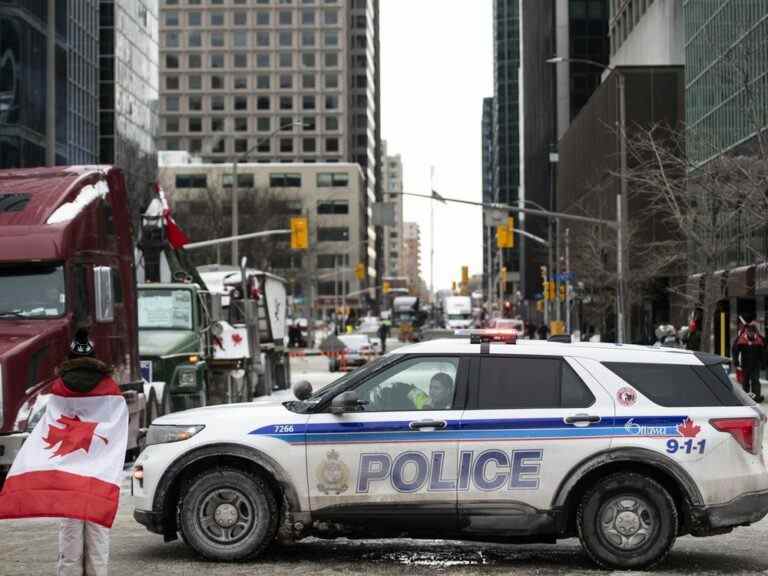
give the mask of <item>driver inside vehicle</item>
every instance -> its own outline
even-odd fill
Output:
[[[444,372],[438,372],[431,378],[429,388],[429,399],[422,409],[425,410],[447,410],[451,408],[453,403],[454,389],[454,382],[450,375]]]

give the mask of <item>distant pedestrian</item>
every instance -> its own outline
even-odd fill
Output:
[[[85,330],[79,330],[70,347],[70,359],[60,367],[58,379],[53,383],[46,410],[14,461],[0,496],[0,518],[60,517],[58,576],[107,576],[109,555],[109,532],[117,512],[122,471],[128,434],[128,411],[119,387],[111,376],[111,368],[95,358],[94,348]]]
[[[382,354],[386,354],[386,349],[387,339],[389,336],[390,330],[388,322],[381,322],[381,323],[378,329],[378,335],[381,341]]]
[[[765,340],[759,332],[757,323],[753,321],[746,325],[737,338],[733,346],[734,358],[737,368],[743,372],[743,380],[742,385],[745,392],[758,402],[763,402],[760,378],[760,373],[763,367],[765,355]]]
[[[696,319],[692,319],[689,325],[686,344],[686,349],[694,351],[699,351],[701,347],[701,331],[700,322]]]

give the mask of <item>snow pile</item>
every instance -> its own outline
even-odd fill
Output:
[[[110,191],[106,180],[101,180],[94,185],[90,185],[83,188],[74,201],[66,203],[62,205],[54,211],[48,219],[46,224],[57,224],[70,221],[76,217],[89,205],[94,201],[98,199],[104,199]]]

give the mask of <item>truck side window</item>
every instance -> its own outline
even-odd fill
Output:
[[[74,311],[76,322],[84,322],[88,320],[90,310],[87,283],[88,278],[86,266],[82,265],[76,265],[74,269]]]
[[[119,268],[111,268],[112,276],[113,298],[115,304],[121,304],[123,301],[123,296],[122,277]]]

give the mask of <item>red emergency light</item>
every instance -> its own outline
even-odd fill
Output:
[[[470,334],[470,341],[472,344],[487,343],[493,343],[516,344],[518,334],[516,330],[512,329],[480,329],[478,330],[472,330]]]

